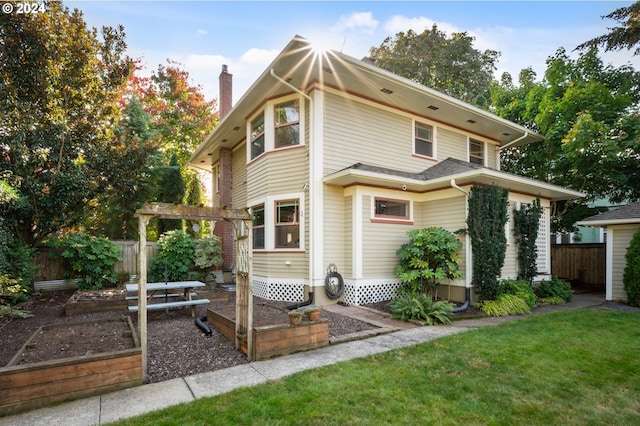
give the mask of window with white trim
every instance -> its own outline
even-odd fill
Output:
[[[253,231],[253,249],[265,249],[265,208],[264,204],[252,207],[253,217],[252,227]]]
[[[381,219],[391,219],[410,220],[410,205],[409,201],[375,197],[374,202],[374,217]]]
[[[299,200],[295,199],[296,200],[289,200],[277,201],[275,204],[275,248],[300,248],[299,225]]]
[[[485,143],[480,141],[469,139],[469,162],[481,165],[484,165],[485,161],[485,157],[484,153],[485,149]]]
[[[265,137],[264,114],[262,113],[252,121],[250,127],[250,141],[251,159],[254,159],[265,152]]]
[[[275,117],[275,140],[274,145],[276,149],[293,145],[298,145],[300,142],[300,120],[299,101],[296,99],[285,103],[276,105],[274,106]]]
[[[416,122],[414,130],[414,150],[415,154],[430,157],[434,157],[434,153],[433,132],[433,127],[428,125]]]

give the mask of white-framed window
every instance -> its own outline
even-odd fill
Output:
[[[433,126],[417,122],[415,122],[414,129],[414,154],[434,158],[434,131]]]
[[[485,166],[485,144],[484,142],[472,139],[469,139],[469,162]]]
[[[274,109],[275,127],[275,138],[274,145],[276,149],[299,144],[300,142],[300,117],[299,100],[295,99],[284,103],[275,105]]]
[[[300,248],[299,225],[299,199],[292,200],[275,201],[275,248]]]
[[[253,249],[265,249],[265,207],[263,203],[252,208],[253,218],[252,226],[253,232]]]
[[[303,145],[304,123],[301,119],[304,115],[304,104],[298,95],[291,95],[286,97],[271,100],[265,103],[264,108],[249,118],[246,125],[247,139],[247,161],[249,162],[268,152]]]
[[[302,208],[304,204],[304,193],[289,193],[270,196],[253,200],[248,203],[252,206],[253,222],[253,249],[257,251],[298,251],[304,249],[304,216]]]
[[[264,118],[264,114],[262,111],[258,116],[253,119],[250,124],[250,155],[252,160],[259,156],[265,152],[265,133]]]
[[[381,220],[392,220],[409,221],[411,217],[410,210],[410,202],[411,201],[380,197],[373,197],[373,218]]]

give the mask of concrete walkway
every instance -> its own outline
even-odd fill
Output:
[[[372,333],[335,341],[328,347],[234,367],[146,385],[35,410],[14,416],[0,417],[0,425],[25,426],[45,425],[50,426],[99,425],[134,416],[207,396],[214,396],[241,387],[250,386],[281,378],[302,371],[429,341],[445,336],[481,327],[493,325],[523,317],[483,318],[456,321],[449,325],[419,327],[412,324],[397,321],[366,308],[332,305],[326,309],[373,323],[383,328],[383,332]],[[538,307],[531,313],[537,315],[549,312],[597,306],[616,309],[618,305],[605,303],[603,294],[589,294],[575,295],[573,302],[563,305]]]

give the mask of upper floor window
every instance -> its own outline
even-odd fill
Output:
[[[265,249],[265,209],[264,204],[257,206],[253,207],[253,221],[252,225],[253,231],[253,249]]]
[[[375,198],[374,202],[375,216],[377,218],[404,219],[408,220],[410,218],[409,211],[409,202],[402,200],[395,200],[383,198]]]
[[[469,141],[469,162],[481,165],[484,165],[484,157],[485,159],[484,150],[485,143],[471,139]]]
[[[415,122],[415,142],[414,146],[415,154],[424,155],[424,156],[433,157],[433,127],[431,126]]]
[[[276,202],[275,233],[275,248],[300,248],[299,224],[299,220],[298,216],[299,212],[299,199],[292,200],[280,201]]]
[[[264,115],[260,114],[259,116],[254,119],[251,123],[250,139],[251,149],[251,159],[253,159],[265,152],[265,137],[264,133],[265,129],[264,122]]]
[[[275,148],[279,148],[299,144],[300,140],[300,117],[299,104],[298,100],[294,100],[281,104],[275,106]]]

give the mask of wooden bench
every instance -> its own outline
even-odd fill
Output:
[[[192,306],[210,303],[209,299],[195,299],[191,300],[183,300],[172,302],[161,303],[147,304],[147,310],[155,310],[166,309],[174,307]],[[134,306],[128,306],[129,311],[138,311],[138,305]]]

